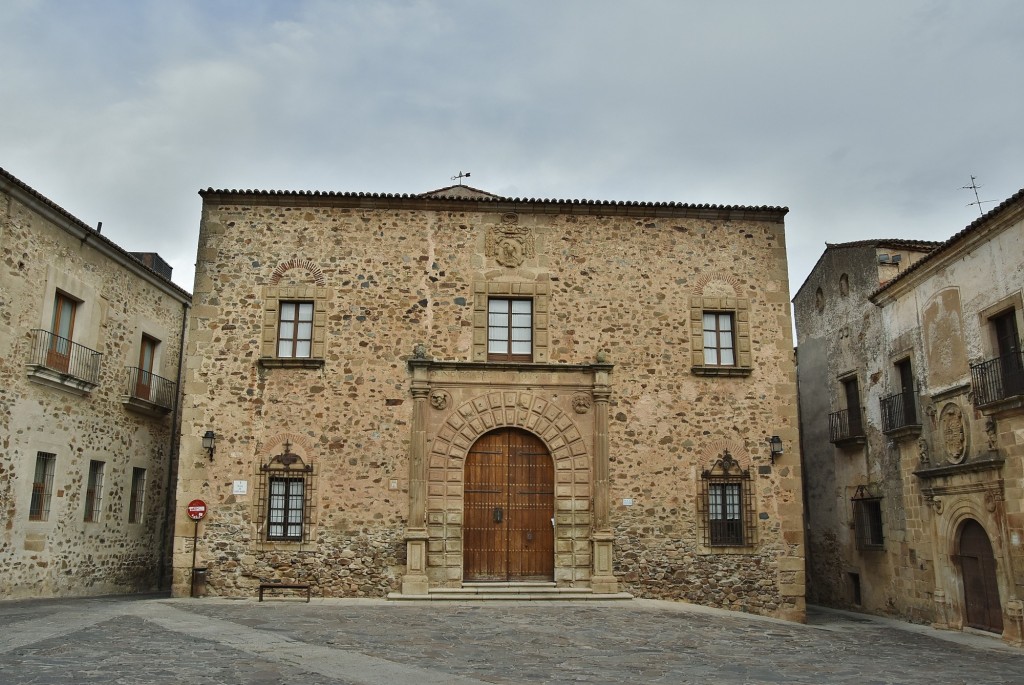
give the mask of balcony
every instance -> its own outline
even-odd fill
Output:
[[[864,443],[865,439],[862,416],[863,412],[859,407],[852,410],[846,409],[829,414],[829,424],[830,442],[840,446],[858,445]]]
[[[86,395],[98,386],[101,354],[84,346],[45,330],[33,328],[29,363],[29,376],[32,380],[80,395]]]
[[[1017,408],[1024,405],[1024,352],[1018,351],[972,365],[971,370],[975,407],[996,411],[1006,408]]]
[[[921,425],[917,417],[915,397],[912,392],[902,392],[880,399],[883,432],[893,438],[898,439],[920,435]]]
[[[145,370],[135,367],[126,367],[126,394],[123,401],[126,408],[135,412],[150,416],[159,417],[167,415],[173,406],[176,395],[176,383]]]

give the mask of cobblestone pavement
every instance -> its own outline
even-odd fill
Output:
[[[255,600],[135,598],[99,598],[91,599],[0,602],[0,684],[102,683],[107,684],[340,684],[607,683],[729,683],[926,684],[930,685],[1024,683],[1024,653],[987,636],[937,630],[849,613],[812,608],[807,626],[677,603],[644,600],[609,602],[396,603],[379,600]]]

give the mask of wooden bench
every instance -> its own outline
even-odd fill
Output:
[[[259,602],[263,601],[265,591],[270,590],[288,589],[289,590],[305,590],[306,594],[306,602],[309,603],[311,596],[311,585],[304,583],[287,583],[270,582],[259,584]]]

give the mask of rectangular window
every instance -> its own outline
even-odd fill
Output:
[[[49,515],[53,484],[56,455],[50,453],[38,452],[36,461],[29,514],[29,519],[36,521],[47,521]]]
[[[532,361],[533,339],[533,301],[528,299],[489,298],[488,303],[488,361]]]
[[[143,335],[141,341],[139,363],[136,379],[135,396],[141,399],[149,400],[153,381],[153,369],[155,354],[159,341],[147,335]]]
[[[128,519],[129,523],[141,523],[145,498],[146,469],[142,468],[133,468],[132,475],[129,505]]]
[[[710,544],[715,545],[744,545],[742,506],[742,489],[740,483],[710,483],[708,491],[708,511],[710,531]]]
[[[72,350],[71,345],[75,318],[78,302],[63,292],[57,291],[55,295],[50,341],[47,354],[47,367],[66,373],[69,368]]]
[[[268,539],[275,540],[302,540],[304,515],[304,478],[271,477],[269,481],[268,526]]]
[[[313,331],[313,319],[314,303],[310,301],[281,301],[278,319],[278,327],[277,356],[283,358],[311,358]]]
[[[857,548],[863,550],[884,549],[884,542],[882,520],[881,500],[877,498],[853,499],[855,528],[856,534]]]
[[[99,522],[101,507],[104,466],[104,462],[94,460],[90,461],[88,478],[85,496],[85,506],[84,521],[89,522]]]
[[[847,427],[850,436],[864,436],[862,421],[862,417],[859,394],[859,386],[856,376],[842,380],[847,416]]]
[[[721,312],[703,312],[703,336],[704,364],[710,366],[735,366],[736,362],[735,351],[733,314]]]

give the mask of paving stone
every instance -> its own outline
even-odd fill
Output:
[[[806,625],[652,599],[627,602],[428,602],[412,604],[370,600],[266,600],[100,598],[62,601],[0,603],[0,681],[3,685],[81,683],[225,683],[385,684],[644,683],[756,684],[789,683],[948,685],[970,683],[1020,685],[1024,672],[1024,653],[993,637],[944,631],[866,616],[813,608]]]

